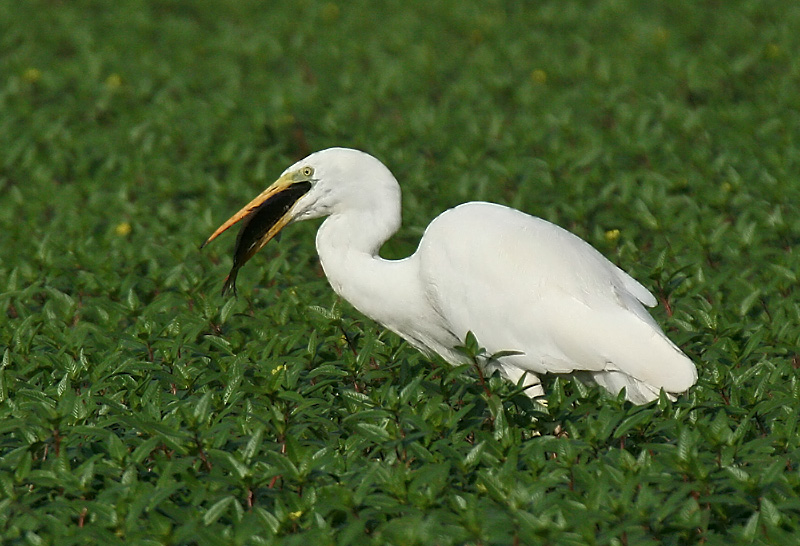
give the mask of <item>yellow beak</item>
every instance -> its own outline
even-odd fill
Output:
[[[244,220],[244,222],[237,238],[232,268],[223,287],[223,296],[230,288],[236,293],[235,281],[239,269],[256,253],[281,231],[293,218],[291,211],[293,205],[312,187],[308,180],[296,180],[296,173],[287,173],[226,221],[200,246],[202,248],[232,226]]]

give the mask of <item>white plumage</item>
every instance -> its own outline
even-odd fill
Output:
[[[487,353],[515,352],[483,363],[490,370],[497,369],[514,383],[524,376],[530,396],[544,395],[539,378],[546,373],[568,374],[596,382],[615,394],[625,387],[627,399],[639,405],[657,398],[662,387],[670,396],[686,391],[697,379],[696,367],[665,335],[644,307],[657,304],[651,293],[580,238],[549,222],[500,205],[481,202],[466,203],[442,213],[427,227],[417,251],[406,259],[391,261],[377,255],[382,244],[400,228],[400,186],[382,162],[358,150],[334,148],[315,153],[286,170],[279,180],[217,230],[207,243],[239,220],[247,220],[243,233],[258,215],[270,213],[269,201],[289,188],[306,190],[276,222],[261,223],[258,241],[246,249],[239,248],[234,265],[229,284],[234,282],[238,268],[289,222],[327,216],[317,233],[316,245],[325,274],[334,290],[360,311],[396,333],[423,352],[439,354],[450,363],[462,363],[464,356],[453,348],[461,344],[470,330]]]

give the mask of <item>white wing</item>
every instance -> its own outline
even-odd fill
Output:
[[[626,386],[631,401],[642,402],[656,398],[660,388],[673,393],[686,391],[697,379],[695,366],[664,334],[642,304],[653,306],[657,302],[649,291],[580,238],[551,223],[503,206],[487,203],[468,203],[445,212],[431,223],[421,241],[419,251],[421,280],[431,304],[447,323],[450,330],[462,339],[471,330],[480,344],[490,352],[518,351],[524,354],[503,357],[503,367],[516,367],[506,372],[511,377],[519,377],[522,370],[537,374],[588,372],[593,379],[615,392]]]

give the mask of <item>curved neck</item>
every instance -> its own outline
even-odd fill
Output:
[[[402,266],[408,259],[395,261],[382,259],[378,254],[381,247],[397,230],[400,224],[400,206],[383,206],[369,211],[350,209],[327,217],[317,232],[316,246],[325,275],[334,291],[363,313],[392,329],[392,317],[385,316],[388,309],[402,308],[401,302],[416,295],[408,291],[413,290],[417,283],[408,268]]]
[[[324,221],[317,233],[316,244],[321,263],[330,284],[334,291],[361,312],[407,340],[412,345],[425,353],[438,352],[443,355],[452,353],[450,347],[458,341],[431,305],[420,276],[420,260],[418,252],[406,258],[398,260],[385,260],[378,255],[380,248],[397,230],[400,224],[399,199],[385,199],[371,209],[351,208],[335,212]],[[453,352],[453,362],[461,358]]]

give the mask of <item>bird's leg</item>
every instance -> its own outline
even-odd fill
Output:
[[[540,403],[545,406],[547,405],[546,399],[544,398],[545,394],[544,390],[538,377],[527,374],[524,386],[526,395],[533,399],[536,399]],[[529,379],[532,377],[536,379],[533,380]]]

